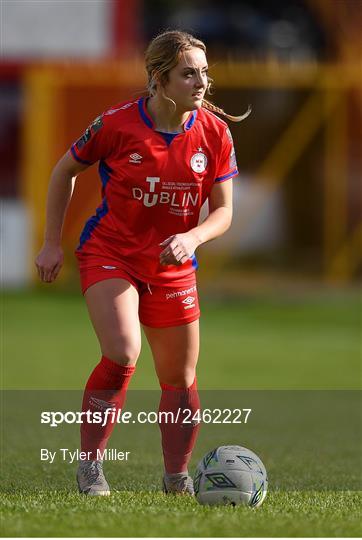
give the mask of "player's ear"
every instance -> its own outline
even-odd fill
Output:
[[[149,86],[150,94],[154,96],[157,90],[157,84],[154,77],[152,76]]]
[[[152,75],[152,79],[154,82],[154,86],[155,90],[162,88],[164,88],[168,81],[168,74],[166,73],[160,74],[156,72]]]

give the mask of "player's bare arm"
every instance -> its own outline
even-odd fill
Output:
[[[48,192],[46,210],[46,226],[45,230],[44,243],[35,261],[40,279],[45,282],[51,282],[55,280],[63,264],[63,251],[61,247],[61,237],[63,224],[66,211],[71,198],[75,182],[77,175],[89,166],[77,162],[73,159],[69,152],[66,152],[55,166],[51,175]]]
[[[164,249],[160,255],[160,263],[164,265],[178,264],[182,264],[188,260],[199,246],[204,243],[220,236],[226,232],[231,225],[232,217],[232,181],[227,181],[219,184],[215,184],[208,199],[209,205],[209,215],[203,223],[187,232],[182,234],[177,234],[168,238],[160,244]]]

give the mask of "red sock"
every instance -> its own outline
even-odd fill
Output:
[[[181,409],[177,423],[166,422],[162,419],[159,423],[161,432],[164,461],[166,473],[170,474],[182,472],[186,472],[196,440],[199,429],[199,423],[195,423],[192,418],[196,411],[200,409],[200,402],[195,378],[193,384],[188,388],[179,388],[164,384],[160,382],[162,392],[159,409],[159,412],[172,412],[175,419],[179,408]],[[181,413],[185,409],[189,409],[192,413]],[[189,423],[182,422],[188,418]]]
[[[115,424],[112,417],[116,415],[109,414],[106,418],[106,424],[102,426],[105,416],[106,409],[113,408],[117,411],[123,407],[125,400],[127,388],[132,375],[135,370],[135,366],[122,366],[102,355],[101,361],[94,369],[87,382],[83,397],[82,411],[101,412],[102,416],[102,423],[88,423],[84,417],[81,426],[81,452],[88,452],[86,460],[93,460],[100,459],[100,454],[104,451]]]

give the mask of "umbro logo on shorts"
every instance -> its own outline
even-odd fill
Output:
[[[113,270],[117,268],[115,266],[103,265],[102,268],[109,270]]]
[[[184,309],[189,309],[195,307],[195,302],[194,304],[195,298],[191,296],[189,296],[183,300],[182,303],[185,304]]]
[[[129,157],[130,157],[129,162],[129,163],[140,164],[142,159],[142,156],[140,154],[136,153],[131,153]]]

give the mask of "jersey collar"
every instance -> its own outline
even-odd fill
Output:
[[[141,118],[143,121],[149,128],[154,129],[154,123],[147,110],[146,105],[148,98],[141,97],[138,101],[138,106]],[[183,126],[185,132],[191,129],[195,122],[197,115],[197,110],[193,110],[190,114]]]

